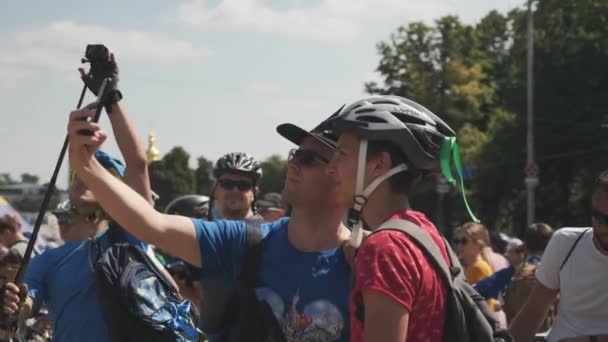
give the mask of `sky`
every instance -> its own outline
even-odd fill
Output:
[[[16,180],[25,171],[39,176],[46,183],[50,178],[66,133],[67,116],[76,106],[81,87],[78,70],[87,43],[105,43],[115,54],[120,70],[120,88],[124,97],[123,104],[146,146],[149,132],[155,131],[157,146],[163,154],[175,146],[183,146],[190,154],[193,168],[199,155],[214,161],[226,152],[245,151],[262,160],[273,154],[286,155],[292,145],[276,133],[275,126],[288,121],[309,130],[341,106],[365,96],[364,82],[380,79],[375,70],[380,60],[374,45],[387,38],[400,26],[417,21],[431,22],[442,16],[454,13],[466,24],[473,24],[491,10],[504,12],[523,4],[523,0],[195,0],[171,1],[167,0],[82,2],[73,0],[35,1],[0,0],[0,165],[0,173],[9,172]],[[63,165],[57,186],[65,188],[67,181],[67,164]],[[112,138],[102,148],[118,156],[118,150]],[[110,132],[108,118],[103,115],[100,122]],[[84,103],[94,101],[90,92]]]

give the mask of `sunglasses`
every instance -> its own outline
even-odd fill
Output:
[[[235,187],[240,191],[242,192],[252,190],[253,186],[253,183],[248,181],[240,180],[241,181],[226,179],[220,179],[219,178],[218,183],[223,189],[227,190],[231,190],[235,188]]]
[[[66,214],[58,214],[57,216],[56,214],[57,220],[57,222],[59,226],[68,226],[72,224],[73,218],[74,215]]]
[[[469,240],[470,239],[464,238],[462,238],[460,239],[457,238],[453,240],[456,245],[463,245],[463,246],[467,244],[468,244]]]
[[[316,161],[325,164],[329,163],[329,160],[321,155],[317,152],[312,150],[300,149],[290,149],[289,154],[288,161],[294,159],[301,165],[307,167],[313,166]]]
[[[84,220],[89,222],[95,218],[96,214],[86,215],[80,214],[72,204],[69,210],[57,213],[57,212],[52,213],[56,216],[58,225],[61,226],[68,226],[72,224],[76,219],[80,218]]]
[[[608,223],[608,215],[604,214],[599,211],[595,209],[592,209],[592,217],[599,223],[603,225],[607,225]]]

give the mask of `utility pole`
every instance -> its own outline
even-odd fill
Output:
[[[533,4],[533,0],[528,0],[527,42],[527,159],[525,184],[527,189],[527,226],[531,225],[535,220],[535,189],[539,182],[538,175],[539,169],[534,156],[534,127],[533,96],[534,94],[533,89],[534,85],[533,72],[534,48],[534,39]]]

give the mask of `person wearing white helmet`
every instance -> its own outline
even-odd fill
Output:
[[[257,216],[255,206],[259,183],[262,176],[262,171],[261,164],[250,155],[243,152],[232,152],[224,155],[217,160],[213,170],[213,176],[215,179],[215,184],[211,193],[211,199],[209,204],[211,209],[209,216],[212,220],[226,219],[229,220],[238,220],[249,219],[261,221],[261,217]]]
[[[326,122],[326,127],[339,135],[338,144],[328,170],[338,185],[343,200],[351,206],[348,219],[354,227],[350,241],[355,247],[359,247],[355,261],[355,285],[350,302],[351,326],[351,341],[442,341],[446,306],[446,286],[441,277],[418,245],[408,236],[400,231],[388,230],[373,233],[362,242],[362,226],[366,225],[373,231],[388,220],[401,219],[409,221],[430,235],[448,265],[450,261],[441,236],[434,225],[424,214],[411,209],[409,196],[413,183],[424,175],[439,169],[441,147],[445,139],[455,135],[452,129],[438,117],[422,106],[405,98],[394,96],[375,96],[355,102],[346,107]]]

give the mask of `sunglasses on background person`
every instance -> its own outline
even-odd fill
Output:
[[[239,191],[243,192],[248,191],[253,189],[253,183],[249,181],[242,180],[220,179],[219,178],[218,183],[223,189],[227,190],[231,190],[235,188],[236,187]]]
[[[72,223],[73,219],[73,215],[66,213],[62,213],[64,214],[56,214],[58,226],[68,226]]]
[[[57,219],[58,226],[68,226],[73,223],[75,219],[80,218],[84,219],[84,220],[89,222],[95,219],[97,213],[86,215],[80,214],[72,204],[70,209],[66,211],[58,212],[53,212]]]
[[[303,149],[291,149],[289,152],[288,161],[293,159],[297,161],[301,165],[307,167],[313,166],[317,161],[321,164],[328,164],[329,160],[317,152],[312,150]]]

